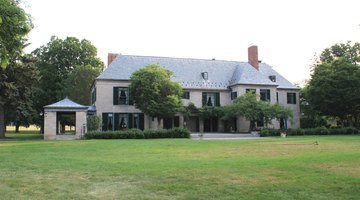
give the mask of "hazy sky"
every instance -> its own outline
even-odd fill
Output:
[[[259,59],[268,64],[293,83],[309,78],[311,64],[315,54],[336,43],[343,43],[349,40],[360,42],[360,0],[354,0],[250,0],[246,1],[240,0],[132,0],[125,1],[118,0],[25,0],[25,11],[32,15],[35,26],[28,37],[32,45],[26,51],[31,51],[36,48],[47,43],[52,35],[61,37],[72,36],[82,39],[88,39],[98,48],[98,56],[107,64],[107,53],[119,53],[127,55],[135,55],[177,57],[243,61],[247,61],[247,49],[250,44],[256,44],[259,48]]]

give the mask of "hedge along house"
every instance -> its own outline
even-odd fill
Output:
[[[234,99],[248,92],[253,92],[259,95],[261,101],[269,101],[274,104],[276,103],[289,108],[293,111],[294,116],[293,120],[282,120],[278,122],[274,120],[271,126],[274,128],[286,127],[291,128],[298,128],[300,111],[299,102],[299,89],[297,88],[267,64],[259,62],[257,46],[251,46],[248,50],[248,62],[229,61],[210,59],[211,60],[199,59],[177,58],[145,56],[138,56],[115,54],[108,54],[108,67],[96,79],[92,87],[92,103],[96,108],[96,112],[102,119],[102,130],[118,130],[131,128],[150,129],[162,128],[157,126],[157,120],[144,114],[139,110],[135,108],[132,98],[129,94],[130,76],[137,70],[147,65],[157,63],[172,71],[176,75],[171,79],[177,82],[184,88],[184,93],[182,101],[185,106],[192,102],[195,106],[199,108],[205,105],[210,106],[224,106],[232,103]],[[249,128],[250,122],[241,117],[235,118],[229,122],[222,121],[221,119],[214,117],[204,119],[195,113],[186,120],[180,112],[172,118],[167,118],[163,119],[163,128],[182,127],[187,127],[193,132],[226,132],[230,131],[243,132],[248,132]],[[261,127],[261,120],[256,124]]]
[[[58,102],[45,106],[44,107],[44,140],[65,139],[76,139],[81,137],[87,130],[87,114],[92,111],[92,107],[81,105],[74,102],[66,97],[66,98]],[[65,127],[65,123],[70,124],[75,124],[75,131],[70,133],[66,133],[64,127]]]

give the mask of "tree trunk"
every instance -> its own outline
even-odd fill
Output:
[[[19,128],[20,124],[17,122],[15,125],[15,133],[19,133]]]
[[[5,121],[4,110],[4,106],[0,104],[0,138],[5,138]]]

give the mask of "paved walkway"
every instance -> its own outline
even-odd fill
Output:
[[[202,133],[202,136],[201,133],[191,133],[191,139],[196,140],[201,140],[199,139],[206,140],[230,140],[249,139],[260,139],[262,138],[258,136],[260,135],[247,134],[243,133]]]

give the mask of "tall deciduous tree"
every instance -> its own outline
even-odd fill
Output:
[[[322,115],[340,119],[339,121],[345,126],[344,122],[347,122],[347,125],[352,125],[354,121],[359,126],[360,106],[360,65],[359,67],[360,59],[360,43],[354,43],[348,42],[344,44],[336,44],[324,50],[321,54],[318,61],[314,64],[313,71],[311,78],[307,86],[307,100],[311,108]]]
[[[90,99],[90,91],[92,84],[95,79],[100,73],[101,68],[93,68],[93,67],[89,65],[85,65],[83,66],[79,66],[74,69],[69,75],[65,82],[65,92],[69,98],[73,100],[78,103],[85,105],[89,105],[91,100]]]
[[[317,65],[315,67],[308,86],[308,100],[312,107],[323,115],[340,118],[341,121],[348,120],[352,123],[352,118],[356,118],[360,112],[360,70],[358,66],[343,56],[330,62],[324,62]]]
[[[131,83],[129,87],[130,91],[130,94],[133,98],[135,102],[135,106],[148,115],[152,117],[157,117],[160,123],[161,118],[173,116],[177,112],[182,108],[182,104],[181,100],[182,90],[181,86],[177,83],[170,80],[173,73],[165,68],[157,64],[152,64],[144,67],[133,73],[130,79]]]
[[[41,78],[39,84],[39,89],[36,95],[37,103],[37,111],[40,113],[45,105],[53,103],[60,100],[66,96],[74,97],[75,96],[72,90],[75,87],[85,88],[86,86],[93,76],[94,71],[100,72],[104,66],[103,62],[97,57],[97,48],[91,44],[91,42],[85,39],[81,40],[73,37],[68,37],[63,40],[53,35],[49,43],[33,51],[33,55],[37,58],[36,67],[39,69]],[[85,104],[86,99],[90,96],[90,87],[84,90],[74,99],[79,100]],[[81,76],[75,77],[86,70],[87,67],[91,73],[86,73],[86,77]],[[38,125],[42,123],[42,117],[37,120]],[[89,79],[81,79],[83,78],[91,78]]]
[[[24,55],[19,58],[15,59],[11,59],[9,64],[7,68],[1,74],[5,75],[0,79],[4,78],[4,80],[5,84],[0,84],[1,91],[4,91],[4,95],[8,96],[8,100],[5,105],[5,110],[6,122],[13,122],[16,127],[16,132],[19,132],[19,125],[28,126],[33,123],[34,116],[36,116],[36,112],[34,106],[33,98],[35,87],[39,78],[38,72],[34,66],[34,61],[28,55]]]
[[[23,48],[26,40],[26,36],[31,29],[32,25],[30,18],[18,4],[18,1],[14,0],[0,0],[0,67],[1,68],[0,75],[1,80],[0,85],[1,90],[0,95],[0,138],[4,137],[5,121],[4,108],[6,104],[15,100],[12,98],[17,91],[17,86],[15,82],[9,82],[8,75],[7,73],[13,69],[8,69],[11,62],[19,58],[22,53]]]

